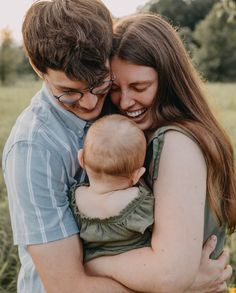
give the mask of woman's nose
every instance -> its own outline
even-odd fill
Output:
[[[125,90],[121,92],[120,103],[120,108],[124,110],[127,110],[135,104],[135,100],[133,99],[132,94],[127,90]]]

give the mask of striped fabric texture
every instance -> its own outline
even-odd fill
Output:
[[[14,243],[18,245],[20,260],[22,265],[18,278],[18,292],[23,293],[40,293],[45,291],[29,254],[26,248],[27,244],[39,244],[67,237],[79,232],[73,216],[69,207],[68,196],[68,191],[71,185],[77,181],[83,181],[85,175],[79,165],[77,158],[77,152],[83,145],[83,140],[87,127],[87,123],[59,106],[49,92],[45,84],[42,89],[34,96],[29,107],[24,110],[17,120],[6,143],[3,154],[3,172],[7,188]]]

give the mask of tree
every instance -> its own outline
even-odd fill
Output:
[[[211,9],[215,3],[219,2],[221,0],[151,0],[143,6],[138,8],[138,12],[148,12],[162,15],[169,22],[177,28],[180,36],[184,43],[185,47],[189,53],[190,56],[192,56],[196,45],[194,40],[192,34],[198,22],[204,19]]]
[[[32,69],[26,56],[24,50],[22,46],[17,46],[14,41],[12,37],[12,31],[7,28],[0,31],[0,83],[4,85],[7,84],[12,83],[19,77],[30,75],[37,79],[37,76]]]
[[[193,30],[198,22],[206,17],[209,12],[215,3],[219,2],[219,0],[152,0],[148,2],[143,6],[139,8],[139,12],[149,12],[156,13],[160,14],[168,19],[173,25],[183,27],[187,27]]]
[[[228,18],[227,21],[230,22],[235,20],[236,16],[236,0],[221,0],[221,6],[219,8],[219,14],[222,15],[222,14],[226,14],[227,18]]]
[[[6,28],[0,31],[0,80],[2,84],[6,84],[12,74],[14,74],[16,68],[15,61],[16,51],[14,43],[12,37],[12,33],[10,29]]]
[[[212,10],[206,18],[206,19],[198,24],[194,33],[194,37],[200,47],[194,51],[194,59],[200,69],[209,80],[218,81],[234,81],[236,78],[236,52],[235,48],[236,40],[236,8],[235,1],[229,0],[222,0],[214,6]]]
[[[17,67],[16,70],[17,75],[21,76],[24,75],[31,75],[36,79],[38,79],[38,77],[32,68],[30,64],[27,56],[26,56],[24,48],[21,46],[20,45],[17,49],[17,57],[18,55],[16,62]]]

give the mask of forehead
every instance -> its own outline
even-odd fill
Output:
[[[155,69],[151,67],[148,66],[138,65],[122,59],[116,56],[111,59],[111,67],[112,71],[118,80],[123,79],[130,83],[134,82],[149,81],[157,80],[157,73]]]
[[[81,81],[77,81],[69,79],[63,71],[48,69],[47,72],[47,77],[52,84],[59,87],[72,88],[82,88],[86,87],[86,83]]]

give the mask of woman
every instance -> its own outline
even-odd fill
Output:
[[[160,17],[152,15],[137,15],[123,20],[116,25],[115,31],[111,64],[112,70],[116,78],[111,90],[111,100],[117,107],[119,112],[133,120],[145,133],[149,141],[149,146],[146,165],[148,172],[146,180],[152,187],[156,198],[155,213],[155,224],[153,230],[151,248],[142,248],[112,257],[102,257],[90,262],[88,268],[95,273],[110,276],[133,290],[145,292],[190,292],[194,288],[188,289],[194,281],[199,267],[203,242],[213,233],[217,235],[218,243],[213,258],[219,255],[223,247],[226,225],[231,233],[236,228],[236,183],[232,147],[226,135],[215,119],[206,102],[196,73],[189,60],[182,43],[174,29]],[[220,292],[225,285],[223,281],[219,287],[200,292]]]

